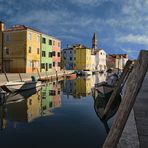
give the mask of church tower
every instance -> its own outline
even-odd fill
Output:
[[[92,40],[92,53],[94,53],[94,52],[97,48],[97,44],[96,33],[94,33]]]

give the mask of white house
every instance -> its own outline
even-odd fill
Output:
[[[98,49],[100,50],[96,50],[95,52],[96,66],[96,70],[101,71],[105,71],[107,69],[106,62],[106,52],[102,49]]]

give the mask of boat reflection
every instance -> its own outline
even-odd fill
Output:
[[[13,93],[8,96],[7,97],[5,101],[5,102],[0,101],[0,116],[1,126],[0,124],[1,129],[2,129],[6,128],[6,124],[8,119],[12,122],[13,122],[15,126],[15,123],[29,123],[42,116],[52,115],[52,109],[56,108],[61,106],[61,87],[60,83],[56,82],[58,83],[54,83],[43,86],[39,89],[38,90],[34,89],[26,90],[28,91],[23,91],[19,93]]]
[[[108,133],[110,129],[109,128],[108,123],[109,119],[111,119],[116,113],[120,104],[121,100],[121,95],[119,94],[117,94],[112,104],[106,117],[104,118],[103,119],[104,111],[105,109],[110,97],[112,93],[112,91],[111,91],[107,93],[103,93],[97,90],[97,93],[93,93],[96,95],[93,95],[94,101],[94,108],[97,115],[100,119],[104,125],[105,128],[107,133]]]

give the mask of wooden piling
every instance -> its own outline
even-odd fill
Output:
[[[113,123],[109,133],[106,139],[104,145],[103,143],[103,148],[116,148],[116,147],[118,143],[125,125],[131,110],[133,106],[137,95],[140,89],[145,76],[148,69],[148,51],[141,50],[137,63],[134,65],[133,69],[128,78],[126,82],[126,86],[122,101],[116,114],[116,117]]]
[[[7,82],[9,82],[9,80],[6,72],[4,70],[4,72]]]
[[[122,73],[120,78],[118,82],[117,83],[117,84],[114,89],[113,93],[112,93],[106,106],[104,111],[102,119],[103,117],[104,119],[107,115],[109,111],[111,106],[112,106],[112,102],[113,103],[116,96],[121,90],[121,88],[122,82],[123,84],[126,77],[130,71],[130,67],[132,63],[133,62],[129,60],[129,62],[128,60],[123,71],[123,73]]]
[[[37,71],[39,79],[41,79],[41,77],[38,69],[37,67]]]
[[[21,81],[23,81],[20,73],[19,72],[19,77]]]

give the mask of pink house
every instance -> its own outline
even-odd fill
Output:
[[[60,71],[61,59],[61,41],[57,39],[53,38],[52,45],[52,56],[53,66],[53,70],[58,71]]]

